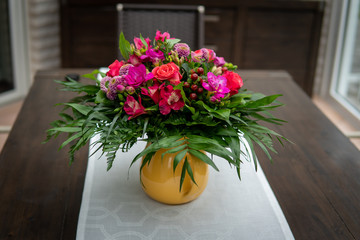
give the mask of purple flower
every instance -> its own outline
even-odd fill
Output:
[[[201,48],[201,49],[194,51],[191,52],[191,56],[193,61],[196,62],[210,62],[214,60],[216,56],[216,54],[213,50],[204,48]]]
[[[132,64],[127,64],[123,65],[120,69],[119,74],[120,76],[125,75],[127,75],[129,70],[129,68],[133,66]]]
[[[142,64],[136,67],[134,66],[129,68],[128,74],[125,77],[125,79],[128,85],[133,87],[136,88],[143,84],[145,82],[153,78],[153,74],[151,73],[146,74],[146,67]]]
[[[224,65],[225,63],[225,61],[223,57],[216,57],[214,61],[214,64],[218,67],[220,67]]]
[[[107,91],[109,82],[111,79],[111,77],[107,76],[103,78],[102,78],[100,82],[100,89],[105,92]]]
[[[202,48],[201,51],[203,52],[203,56],[207,62],[209,62],[215,59],[216,58],[216,54],[213,50],[204,48]]]
[[[202,85],[205,89],[211,92],[214,92],[214,97],[217,99],[223,98],[226,94],[230,92],[230,90],[231,89],[227,88],[227,80],[225,77],[221,76],[217,76],[210,72],[207,73],[208,82],[203,81]]]
[[[185,43],[178,43],[174,45],[174,50],[179,54],[177,55],[181,58],[182,57],[187,57],[190,53],[190,47]]]
[[[113,100],[117,97],[117,85],[119,85],[121,80],[121,77],[117,76],[112,78],[108,76],[105,76],[100,82],[100,89],[105,92],[108,99]]]
[[[158,50],[159,51],[157,51],[153,49],[150,49],[146,51],[145,55],[143,55],[140,57],[143,62],[146,61],[150,61],[154,64],[156,64],[163,60],[165,60],[164,53]]]

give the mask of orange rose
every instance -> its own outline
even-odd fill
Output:
[[[167,80],[172,84],[176,85],[180,83],[181,75],[179,72],[179,67],[175,64],[173,62],[169,62],[171,63],[166,64],[156,67],[152,70],[152,73],[156,79],[161,80],[159,81]]]

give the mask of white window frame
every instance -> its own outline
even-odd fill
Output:
[[[26,95],[29,88],[31,84],[31,78],[29,68],[28,48],[27,21],[26,0],[8,0],[9,12],[11,52],[13,69],[14,89],[5,92],[0,94],[0,105],[2,105],[22,98]]]
[[[351,66],[352,53],[353,53],[355,45],[355,38],[357,22],[347,20],[351,19],[359,13],[359,8],[360,0],[349,0],[344,2],[340,20],[340,24],[337,43],[335,57],[334,65],[331,84],[330,89],[330,93],[331,97],[335,99],[339,103],[355,117],[360,120],[360,111],[347,101],[341,94],[346,91],[345,85],[339,86],[340,79],[349,79],[349,74]]]

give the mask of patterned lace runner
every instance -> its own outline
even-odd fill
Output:
[[[229,167],[226,161],[218,158],[214,160],[221,172],[217,172],[210,167],[210,172],[208,186],[200,197],[194,201],[187,204],[172,206],[159,203],[151,199],[142,191],[139,179],[139,167],[140,161],[133,165],[128,176],[128,169],[132,159],[145,146],[145,142],[139,142],[127,153],[119,152],[112,169],[107,173],[106,168],[106,159],[101,156],[101,151],[90,157],[87,170],[77,232],[77,240],[119,239],[138,240],[143,239],[170,240],[186,240],[241,239],[272,239],[276,240],[283,239],[294,239],[288,224],[276,199],[261,169],[255,172],[252,162],[244,162],[241,172],[242,180],[238,180],[235,169]],[[90,149],[90,154],[95,148]]]

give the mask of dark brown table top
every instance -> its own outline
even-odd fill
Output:
[[[296,239],[360,239],[360,153],[356,148],[315,106],[307,96],[291,79],[287,73],[280,71],[240,71],[248,89],[269,94],[281,93],[285,95],[279,99],[287,105],[274,113],[279,118],[286,119],[288,123],[280,127],[271,127],[291,140],[296,144],[288,144],[284,147],[277,145],[278,155],[273,155],[274,161],[272,165],[262,152],[258,151],[259,161]],[[84,148],[77,153],[75,162],[70,168],[66,150],[58,151],[60,144],[64,139],[60,137],[46,144],[40,144],[46,137],[45,132],[51,121],[58,119],[57,114],[61,107],[53,107],[57,103],[65,101],[71,97],[71,93],[56,91],[57,85],[52,79],[63,79],[66,73],[89,73],[92,69],[64,69],[38,72],[34,82],[0,156],[0,239],[75,239],[88,156],[88,149]]]

